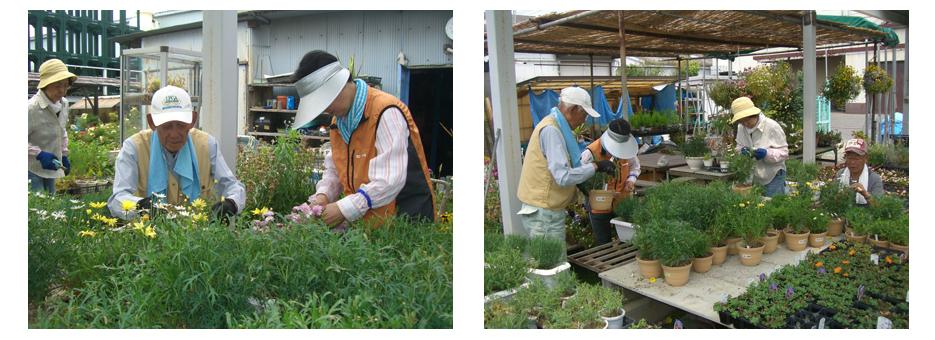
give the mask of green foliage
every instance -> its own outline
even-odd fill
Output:
[[[813,209],[807,211],[807,216],[810,217],[809,229],[811,233],[822,233],[827,231],[827,227],[831,219],[830,214],[826,214],[822,211]]]
[[[893,243],[904,246],[909,244],[909,217],[907,213],[898,218],[891,220],[881,220],[886,226],[882,231],[882,233],[886,239]]]
[[[875,197],[875,203],[869,206],[869,210],[873,217],[877,219],[887,219],[889,220],[896,219],[906,214],[906,202],[901,198],[891,195],[882,195],[884,196]]]
[[[732,102],[736,99],[744,95],[744,91],[740,86],[740,82],[736,81],[718,81],[710,86],[708,90],[709,95],[716,105],[729,110]]]
[[[855,206],[845,211],[845,217],[849,226],[859,235],[865,235],[870,231],[874,218],[869,210],[860,206]]]
[[[802,233],[809,231],[809,217],[802,213],[808,210],[811,201],[806,197],[787,195],[774,196],[767,205],[771,223],[774,228],[781,230],[786,228],[790,228],[796,233]]]
[[[648,224],[656,220],[676,220],[685,222],[692,227],[705,231],[710,229],[717,213],[725,203],[735,198],[736,194],[729,190],[727,184],[715,182],[704,186],[687,183],[680,183],[666,182],[647,190],[641,203],[633,213],[633,222],[639,225]]]
[[[557,238],[542,236],[538,236],[530,239],[527,249],[528,254],[535,263],[535,268],[540,269],[551,269],[559,265],[564,262],[566,257],[565,248],[565,241]]]
[[[555,289],[549,289],[540,278],[531,281],[527,288],[519,290],[510,302],[510,304],[515,311],[521,311],[524,315],[537,316],[547,310],[553,310],[559,308],[561,303],[560,296],[560,291]]]
[[[878,143],[870,146],[868,151],[867,160],[868,166],[884,166],[909,167],[909,148],[903,145],[883,144]]]
[[[628,329],[659,329],[660,327],[656,325],[651,324],[646,321],[646,319],[640,319],[640,320],[629,325]]]
[[[524,282],[528,264],[520,251],[504,247],[495,251],[485,252],[484,288],[485,295],[502,290],[514,288],[520,285]]]
[[[615,176],[607,174],[603,172],[595,172],[594,175],[587,180],[581,185],[584,189],[589,191],[594,190],[604,190],[606,185],[609,181],[615,177]]]
[[[565,308],[570,310],[583,309],[590,311],[597,309],[597,313],[590,317],[595,318],[599,315],[605,317],[611,317],[619,315],[624,303],[624,297],[618,290],[600,285],[580,284],[578,288],[578,292],[575,297],[567,301]],[[584,321],[592,321],[585,319]]]
[[[751,182],[754,169],[756,164],[756,160],[749,156],[744,155],[741,153],[735,152],[731,147],[725,155],[725,160],[729,161],[729,171],[733,173],[731,177],[731,181],[742,184]]]
[[[697,231],[681,221],[663,221],[658,224],[651,224],[648,226],[641,226],[640,229],[645,228],[659,228],[654,232],[658,235],[652,239],[654,243],[652,248],[662,265],[671,267],[682,266],[691,262],[694,257],[699,256],[695,253],[698,249],[697,244],[705,240],[701,237],[696,236]]]
[[[638,198],[634,197],[629,197],[620,200],[616,207],[615,206],[614,211],[615,215],[624,221],[632,222],[633,220],[635,211],[638,209],[640,202]]]
[[[745,198],[734,204],[724,207],[722,211],[717,216],[719,224],[732,226],[733,234],[742,238],[747,244],[751,245],[758,244],[760,238],[766,236],[766,230],[769,224],[770,220],[769,210],[766,205],[755,198]]]
[[[654,111],[652,112],[641,112],[634,115],[629,119],[632,130],[655,129],[660,129],[679,124],[679,117],[675,111]]]
[[[80,140],[76,140],[69,143],[69,153],[68,157],[71,164],[71,170],[70,177],[80,179],[109,178],[113,178],[114,174],[114,164],[110,161],[109,154],[110,149],[99,143],[95,142],[85,142]]]
[[[805,164],[800,160],[790,159],[785,162],[787,174],[787,180],[789,181],[801,183],[811,182],[817,180],[819,171],[819,166],[816,164]]]
[[[823,95],[830,100],[835,108],[843,109],[848,101],[860,94],[862,80],[860,76],[853,67],[846,65],[840,66],[832,73],[827,81],[823,90]]]
[[[132,224],[116,229],[88,219],[88,202],[107,199],[105,194],[74,203],[66,198],[52,198],[31,194],[28,233],[29,298],[37,313],[30,327],[45,328],[209,328],[242,327],[337,327],[447,328],[452,326],[452,238],[449,226],[393,220],[376,229],[352,228],[343,234],[335,233],[319,223],[294,224],[279,216],[282,226],[258,232],[250,228],[252,222],[247,215],[239,215],[231,229],[217,221],[200,222],[191,217],[160,215],[145,224],[156,231],[150,238]],[[105,213],[105,208],[93,208],[93,213]],[[82,236],[82,231],[95,232],[94,236]]]
[[[839,131],[832,130],[828,131],[816,131],[816,145],[820,147],[835,146],[842,141],[841,133]]]
[[[865,69],[863,79],[863,86],[866,92],[870,94],[884,93],[890,90],[893,85],[893,80],[886,71],[886,70],[874,64],[869,64]]]
[[[710,152],[703,138],[699,137],[689,139],[683,143],[680,147],[681,152],[683,153],[685,157],[703,157],[705,154]]]
[[[301,147],[298,133],[291,130],[287,136],[279,137],[273,145],[261,144],[256,151],[249,150],[242,152],[238,158],[237,177],[244,184],[249,195],[246,204],[247,211],[256,208],[268,207],[275,211],[288,211],[298,203],[306,201],[309,195],[316,192],[312,178],[317,168],[319,173],[324,172],[323,157]]]
[[[486,307],[484,313],[484,323],[485,329],[517,329],[526,328],[528,324],[528,320],[526,314],[519,311],[514,310],[512,305],[503,302],[497,301]]]
[[[824,184],[820,190],[820,194],[819,203],[822,208],[833,217],[843,217],[846,211],[855,205],[855,193],[850,188],[836,180]]]

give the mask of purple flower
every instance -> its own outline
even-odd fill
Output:
[[[822,267],[818,269],[818,273],[821,274],[826,274],[826,269],[823,267]]]
[[[759,276],[759,280],[760,282],[764,282],[766,280],[767,276],[766,277],[765,273],[760,273]]]
[[[310,213],[311,211],[311,214],[317,217],[322,215],[323,211],[323,207],[319,205],[312,207]]]
[[[674,323],[674,328],[672,329],[683,329],[683,324],[680,320],[676,319]]]
[[[776,283],[771,283],[769,287],[770,291],[774,291],[778,290],[778,287]]]
[[[790,284],[786,289],[785,296],[787,299],[791,299],[792,298],[794,294],[794,290],[792,286]]]

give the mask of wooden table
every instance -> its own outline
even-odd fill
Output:
[[[706,273],[691,272],[688,283],[680,287],[672,287],[659,278],[655,283],[651,283],[640,275],[638,262],[633,262],[599,273],[605,286],[609,284],[621,287],[660,302],[717,323],[721,324],[718,314],[713,309],[715,303],[724,300],[729,296],[738,296],[744,293],[750,283],[758,279],[760,273],[769,274],[783,266],[800,262],[808,252],[819,252],[822,248],[808,248],[802,251],[790,251],[781,244],[773,254],[764,254],[760,264],[756,266],[745,266],[741,264],[739,256],[728,256],[727,260],[720,265],[714,266]],[[831,238],[825,247],[841,237]]]
[[[816,161],[825,162],[836,164],[838,163],[838,149],[833,146],[828,146],[824,147],[816,147],[815,153],[816,157]],[[816,156],[829,152],[829,151],[833,151],[834,156],[833,160]],[[803,157],[803,152],[798,152],[794,154],[792,154],[788,157],[791,159],[797,159],[801,160]]]
[[[646,154],[638,155],[637,157],[640,163],[641,171],[643,173],[652,173],[654,181],[659,179],[655,175],[665,173],[666,175],[666,180],[668,180],[668,171],[670,168],[683,166],[687,164],[683,156],[681,155],[668,155],[660,153],[652,153],[650,154]],[[668,164],[659,166],[658,161],[664,155],[668,161]]]
[[[730,172],[725,173],[718,171],[708,171],[703,168],[698,170],[692,170],[688,165],[669,169],[668,172],[670,176],[679,177],[689,177],[707,181],[720,180],[725,180],[734,173]]]

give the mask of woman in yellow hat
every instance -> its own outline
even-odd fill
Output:
[[[44,190],[50,193],[55,193],[55,179],[66,176],[70,171],[70,162],[68,158],[68,142],[66,130],[69,104],[65,96],[68,90],[78,77],[70,72],[62,61],[57,59],[49,59],[39,67],[39,78],[38,91],[28,102],[28,168],[31,191],[38,191]]]
[[[788,157],[788,146],[783,129],[777,122],[765,116],[760,109],[756,107],[749,97],[741,97],[734,100],[731,105],[732,119],[730,124],[738,123],[736,137],[736,150],[757,160],[753,176],[754,182],[765,186],[765,195],[769,197],[785,193],[785,178],[786,172],[785,161]]]

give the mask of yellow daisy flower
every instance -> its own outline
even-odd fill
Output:
[[[154,228],[152,226],[148,226],[144,231],[144,235],[146,236],[154,239],[156,237],[156,233]]]
[[[194,200],[191,204],[192,207],[198,210],[204,209],[206,207],[206,203],[204,199],[200,198]]]
[[[122,208],[125,211],[135,210],[137,205],[136,202],[129,200],[125,200],[121,202]]]
[[[91,208],[98,209],[106,207],[107,203],[105,202],[92,202],[89,204]]]
[[[92,237],[96,236],[96,232],[89,230],[84,230],[79,232],[79,236],[84,237]]]

